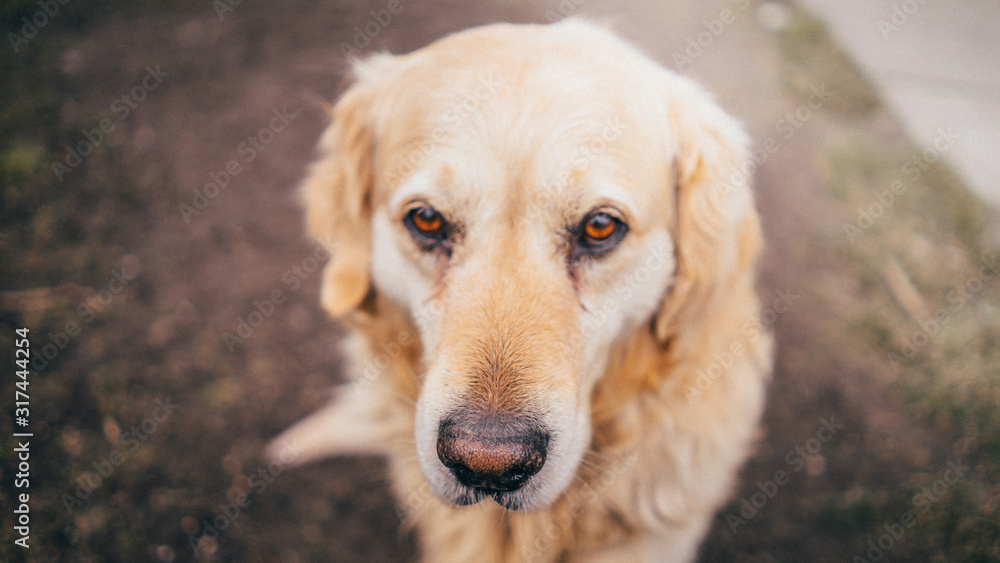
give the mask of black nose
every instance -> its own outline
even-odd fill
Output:
[[[516,490],[541,469],[545,461],[548,436],[538,425],[510,415],[476,415],[464,413],[459,416],[448,417],[440,423],[437,445],[438,457],[463,485],[489,493]]]

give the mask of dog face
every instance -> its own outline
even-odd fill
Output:
[[[698,309],[748,267],[757,226],[743,176],[745,141],[739,128],[690,83],[664,70],[607,32],[579,21],[549,26],[490,26],[452,36],[407,56],[377,56],[356,65],[357,80],[333,110],[334,122],[320,143],[324,153],[305,185],[310,230],[338,245],[324,275],[322,303],[335,316],[347,315],[373,290],[407,314],[418,331],[423,352],[414,425],[416,453],[425,476],[438,497],[456,504],[471,504],[489,497],[509,509],[536,509],[551,503],[571,481],[591,440],[591,397],[617,344],[639,331],[651,331],[663,345],[683,336],[684,325],[697,322]]]

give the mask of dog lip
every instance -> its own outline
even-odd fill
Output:
[[[501,492],[496,492],[491,495],[494,500],[501,506],[510,510],[521,510],[521,504],[514,500],[512,495]]]
[[[499,506],[509,510],[521,510],[524,504],[510,491],[500,491],[488,492],[459,485],[460,492],[449,501],[457,506],[471,506],[479,503],[491,497]]]
[[[454,504],[461,506],[470,506],[478,503],[486,498],[484,494],[478,490],[462,487],[462,491],[453,499],[450,501]]]

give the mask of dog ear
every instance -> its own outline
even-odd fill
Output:
[[[733,291],[739,283],[752,283],[754,265],[760,250],[762,237],[750,187],[749,142],[740,125],[720,109],[707,93],[694,84],[682,79],[671,96],[667,113],[672,144],[676,149],[673,161],[676,183],[676,205],[674,239],[677,268],[674,283],[668,292],[654,321],[655,336],[662,342],[668,341],[684,327],[690,327],[706,317],[714,304],[719,303],[727,290]]]
[[[332,255],[323,272],[321,286],[321,305],[334,317],[342,316],[356,308],[369,292],[370,232],[371,197],[374,179],[372,167],[374,141],[371,123],[373,88],[359,80],[346,91],[332,110],[332,123],[323,134],[318,144],[319,159],[312,165],[302,187],[306,210],[306,221],[309,234],[325,245]]]

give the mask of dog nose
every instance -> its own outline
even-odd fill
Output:
[[[439,459],[463,485],[489,493],[516,490],[541,469],[545,461],[548,435],[535,425],[511,416],[494,415],[489,417],[467,416],[445,419],[439,426],[437,449]]]

